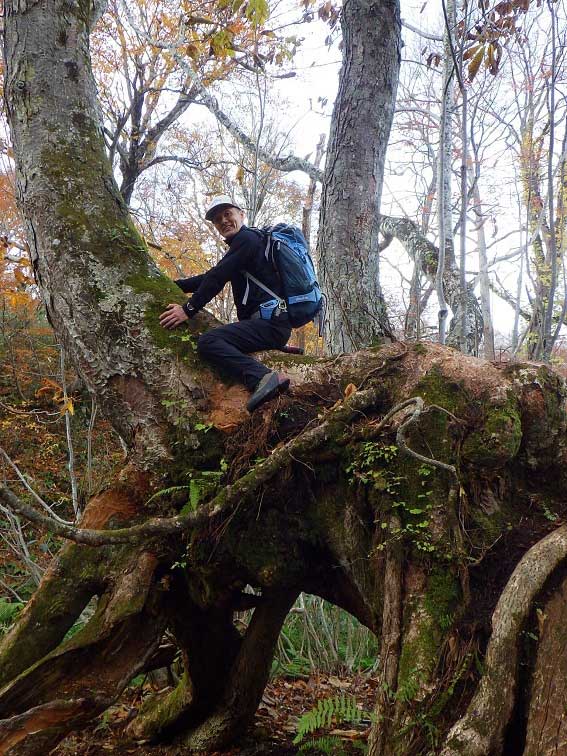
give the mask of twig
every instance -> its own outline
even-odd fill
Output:
[[[68,451],[68,467],[71,487],[72,503],[76,521],[80,516],[80,512],[78,498],[78,489],[75,471],[75,459],[70,417],[69,402],[67,390],[65,371],[65,355],[63,345],[60,345],[60,362],[61,384],[63,392],[65,426]]]
[[[412,400],[415,404],[415,408],[412,414],[399,426],[396,436],[396,441],[401,451],[402,451],[424,463],[450,472],[457,478],[457,474],[455,466],[427,457],[416,452],[408,446],[405,436],[405,430],[411,425],[417,422],[422,412],[424,405],[422,397],[416,397]]]
[[[0,585],[14,596],[18,602],[25,603],[24,599],[11,587],[7,584],[1,579],[0,580]]]

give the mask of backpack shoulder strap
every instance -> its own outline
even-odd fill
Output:
[[[245,292],[241,303],[245,306],[248,300],[249,290],[249,282],[251,281],[254,283],[264,291],[269,294],[275,299],[278,300],[279,305],[285,302],[282,298],[270,289],[255,277],[247,271],[241,271],[247,279],[247,283]]]
[[[273,259],[270,259],[270,255],[272,240],[272,230],[276,227],[269,226],[260,228],[254,227],[248,227],[253,231],[261,237],[265,241],[264,257],[266,261],[274,265]]]

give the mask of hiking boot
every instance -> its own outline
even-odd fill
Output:
[[[252,412],[260,406],[288,389],[290,384],[290,379],[276,372],[270,372],[263,377],[257,385],[247,404],[247,411]]]

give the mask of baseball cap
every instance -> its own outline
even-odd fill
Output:
[[[227,195],[218,195],[213,197],[206,210],[205,217],[206,220],[211,221],[218,210],[224,207],[234,207],[239,210],[243,210]]]

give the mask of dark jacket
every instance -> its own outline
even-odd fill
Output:
[[[188,303],[196,310],[200,310],[220,292],[226,283],[230,281],[239,321],[249,319],[262,303],[274,298],[250,281],[247,303],[242,304],[248,281],[242,271],[247,271],[281,297],[281,288],[277,273],[264,257],[265,241],[263,237],[258,231],[242,226],[238,233],[230,241],[228,251],[218,263],[206,273],[174,281],[185,293],[194,292]]]

